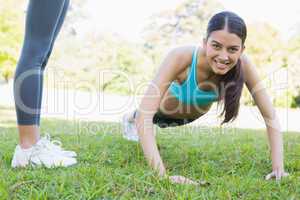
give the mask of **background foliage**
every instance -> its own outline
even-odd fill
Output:
[[[216,0],[187,0],[176,8],[160,12],[149,18],[145,25],[139,41],[131,41],[116,33],[106,32],[93,29],[88,30],[83,34],[80,30],[79,24],[88,19],[83,6],[84,2],[77,0],[73,0],[62,31],[59,37],[47,69],[54,73],[47,73],[46,79],[49,85],[54,82],[57,73],[63,73],[63,83],[72,88],[75,83],[82,83],[94,86],[103,91],[124,94],[133,94],[135,89],[129,87],[129,81],[135,86],[145,83],[152,79],[165,54],[173,47],[183,45],[201,45],[208,19],[215,13],[223,9],[222,4]],[[300,72],[299,68],[300,48],[300,37],[297,33],[288,40],[283,41],[277,29],[270,24],[257,22],[251,24],[246,22],[248,27],[248,37],[246,43],[246,52],[252,59],[271,94],[273,102],[276,106],[295,107],[300,107]],[[0,68],[1,78],[5,83],[12,79],[22,44],[25,14],[24,6],[16,0],[0,0]],[[252,101],[249,93],[244,89],[243,103],[249,105]],[[76,86],[76,89],[86,89],[85,85],[81,87]],[[104,74],[103,70],[107,70]]]

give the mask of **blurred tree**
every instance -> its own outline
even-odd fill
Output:
[[[281,38],[277,29],[269,24],[256,22],[255,24],[247,24],[248,34],[245,45],[247,54],[251,55],[251,59],[256,66],[260,71],[261,74],[265,76],[272,68],[276,68],[283,67],[282,64],[284,57],[284,51],[285,45]]]
[[[288,42],[286,51],[287,53],[287,59],[289,75],[289,87],[291,92],[292,100],[291,106],[294,107],[300,107],[300,67],[299,69],[300,63],[300,30],[293,36]]]
[[[278,30],[270,24],[264,23],[254,22],[256,23],[247,24],[248,33],[245,45],[246,47],[245,52],[251,59],[251,60],[257,69],[259,73],[260,77],[266,86],[272,98],[273,103],[277,106],[283,106],[288,104],[285,97],[288,89],[287,86],[287,77],[286,73],[287,63],[287,58],[285,50],[286,46],[280,35]],[[243,100],[245,104],[249,105],[253,105],[253,101],[251,95],[244,89],[243,96]]]
[[[202,40],[205,34],[207,23],[210,17],[215,13],[222,10],[223,8],[222,4],[215,0],[187,0],[175,9],[171,10],[167,10],[154,15],[149,20],[148,25],[145,26],[142,36],[145,40],[144,47],[145,51],[152,59],[154,64],[157,66],[161,60],[164,54],[170,47],[189,43],[194,45],[197,44],[202,43]]]
[[[207,23],[210,17],[215,13],[223,9],[223,7],[218,1],[214,0],[210,1],[206,0],[188,0],[183,3],[173,10],[167,10],[157,14],[151,17],[149,24],[145,27],[144,34],[145,41],[147,47],[154,47],[157,45],[162,45],[167,46],[180,44],[194,41],[201,42],[205,34]]]
[[[126,94],[132,93],[129,88],[129,82],[136,83],[142,80],[144,74],[147,74],[148,69],[151,64],[145,54],[143,53],[141,45],[126,40],[119,35],[110,33],[103,33],[92,31],[87,33],[83,39],[79,37],[73,37],[65,38],[62,42],[56,44],[59,46],[54,53],[54,57],[49,64],[51,69],[56,68],[63,71],[66,78],[69,77],[69,81],[75,80],[87,81],[95,86],[97,85],[99,90],[115,92]]]
[[[131,93],[127,83],[129,78],[135,84],[144,83],[152,78],[165,53],[174,46],[190,44],[195,45],[201,45],[209,18],[215,13],[224,9],[220,1],[214,0],[187,0],[174,9],[161,12],[150,17],[142,33],[143,42],[134,43],[117,34],[102,31],[90,26],[84,26],[88,16],[84,8],[85,2],[78,0],[73,0],[71,4],[64,26],[50,60],[47,69],[58,69],[64,71],[64,80],[70,80],[70,82],[86,81],[102,90],[126,94]],[[287,45],[283,42],[277,30],[269,24],[263,23],[248,24],[248,37],[246,41],[246,52],[251,58],[259,71],[260,76],[271,90],[271,94],[275,105],[286,105],[285,96],[297,97],[298,93],[299,78],[300,37],[296,34]],[[7,80],[11,77],[21,45],[23,13],[21,8],[16,10],[14,6],[19,5],[16,0],[5,1],[0,0],[0,69],[3,77]],[[278,89],[280,78],[287,79],[293,84],[288,84],[288,91]],[[244,92],[244,103],[253,104],[249,93]],[[103,69],[107,72],[102,80],[99,75]],[[112,71],[124,72],[127,76],[116,73]],[[291,100],[287,101],[292,104]]]
[[[295,90],[294,95],[292,97],[291,107],[294,108],[300,108],[300,88],[299,86],[295,89],[296,91]]]
[[[21,45],[22,35],[21,27],[22,21],[22,7],[17,0],[9,0],[11,1],[0,0],[0,47],[1,45],[0,52],[0,75],[4,78],[6,82],[13,76],[13,72],[15,68],[17,58],[19,53],[19,49]]]

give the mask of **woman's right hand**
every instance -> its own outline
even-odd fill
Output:
[[[199,183],[183,176],[177,175],[173,176],[170,176],[169,179],[172,183],[179,184],[186,184],[195,185],[199,185]]]

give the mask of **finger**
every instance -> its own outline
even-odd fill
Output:
[[[177,179],[173,176],[169,177],[169,179],[171,182],[175,182],[176,180]]]
[[[197,182],[193,181],[192,185],[198,186],[200,184]]]
[[[179,179],[177,181],[178,183],[187,184],[197,185],[198,183],[190,179],[183,177],[179,177]]]
[[[269,173],[267,176],[266,174],[265,180],[269,180],[270,179],[274,176],[274,172]]]
[[[191,180],[189,180],[189,184],[195,185],[199,185],[199,183],[195,181]]]
[[[209,186],[210,184],[210,183],[206,181],[202,181],[200,180],[196,182],[199,184],[197,185],[204,186]]]
[[[182,176],[178,176],[178,180],[177,178],[178,182],[183,183],[184,183],[188,180],[186,178]]]
[[[184,183],[185,179],[181,176],[173,176],[169,177],[172,183]]]
[[[171,178],[171,183],[176,184],[180,182],[178,180],[173,178],[172,180]]]
[[[195,184],[195,182],[190,179],[186,178],[181,177],[183,178],[179,181],[181,181],[181,183],[188,184]]]
[[[272,173],[266,175],[266,179],[265,177],[266,180],[270,180],[271,177],[272,179],[272,175],[273,171]]]
[[[277,170],[275,171],[275,175],[276,181],[277,181],[281,179],[281,173]]]
[[[198,185],[198,182],[196,182],[183,176],[173,176],[169,177],[169,178],[172,183],[181,184],[187,184]]]
[[[177,177],[173,177],[173,181],[176,183],[180,183],[181,179],[180,177],[176,176]]]

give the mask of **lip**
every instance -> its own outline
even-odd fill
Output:
[[[217,68],[223,70],[227,68],[228,66],[228,64],[223,64],[219,62],[218,63],[215,59],[214,61],[215,63]]]

